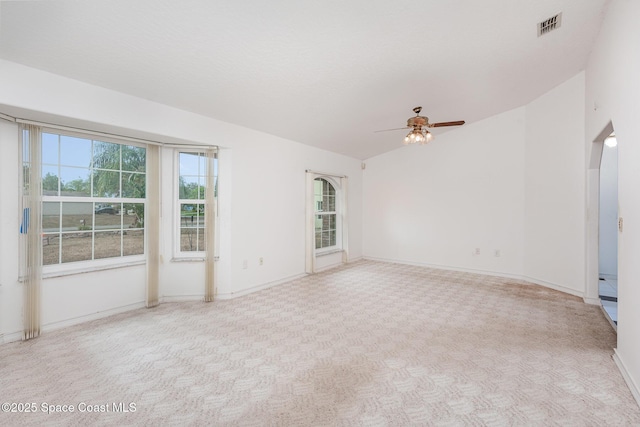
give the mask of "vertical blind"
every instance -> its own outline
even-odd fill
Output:
[[[42,257],[42,206],[41,197],[42,193],[41,174],[41,128],[37,126],[21,124],[20,128],[22,188],[22,219],[20,231],[21,235],[21,274],[24,286],[23,335],[23,341],[39,336],[41,327],[40,310],[41,301]]]
[[[314,196],[314,182],[316,174],[307,170],[306,175],[306,224],[305,263],[305,271],[307,274],[311,274],[315,273],[315,219]]]
[[[161,171],[159,147],[154,145],[147,145],[147,175],[146,192],[147,198],[145,218],[145,233],[147,244],[147,266],[146,289],[146,306],[149,308],[159,305],[159,285],[160,253],[160,185]]]
[[[348,228],[348,179],[345,175],[339,179],[341,179],[341,191],[342,197],[341,201],[342,213],[341,211],[342,219],[342,263],[349,263],[349,249],[348,242],[349,244],[348,233],[349,229]]]
[[[205,152],[207,159],[207,171],[206,180],[207,178],[205,201],[205,246],[206,250],[205,263],[205,302],[213,302],[216,292],[215,281],[215,236],[216,216],[217,212],[216,207],[216,187],[214,171],[214,165],[216,157],[216,149],[209,149]]]

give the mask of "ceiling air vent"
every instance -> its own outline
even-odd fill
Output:
[[[561,25],[562,12],[561,12],[539,23],[538,24],[538,37],[546,34],[553,30],[558,29]]]

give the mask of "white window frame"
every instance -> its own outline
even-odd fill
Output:
[[[142,229],[145,236],[144,241],[144,249],[142,254],[128,255],[98,259],[85,260],[62,263],[43,265],[42,270],[43,278],[55,277],[122,267],[145,264],[146,260],[147,243],[146,234],[146,228],[144,224]],[[94,208],[97,204],[127,203],[144,204],[145,217],[148,205],[146,194],[144,199],[138,198],[119,198],[84,196],[50,196],[42,194],[40,202],[92,203]],[[98,136],[86,133],[43,127],[42,133],[54,134],[59,135],[129,146],[134,146],[147,149],[145,144],[104,136]],[[86,231],[92,233],[92,257],[95,249],[94,245],[95,233],[95,212],[93,212],[93,224],[92,229]],[[145,189],[147,185],[148,159],[146,159],[145,170]],[[60,157],[57,164],[60,165]],[[122,227],[121,230],[127,231]],[[63,178],[58,176],[59,180]]]
[[[206,199],[180,199],[179,178],[180,180],[180,153],[199,154],[206,158],[206,150],[212,148],[204,146],[200,147],[194,146],[184,146],[186,147],[175,148],[173,154],[173,189],[174,193],[173,202],[174,205],[173,210],[174,214],[173,227],[173,254],[172,261],[204,261],[206,256],[206,251],[181,251],[181,204],[199,204],[206,205]],[[216,210],[216,218],[215,225],[216,231],[215,236],[215,254],[219,253],[217,249],[219,240],[218,235],[219,225],[217,209]],[[214,202],[217,206],[219,193],[218,175],[213,178],[218,188],[218,193],[214,199]],[[216,148],[216,161],[218,161],[218,154]],[[207,175],[198,175],[205,177]],[[217,167],[219,170],[219,162]]]
[[[316,215],[335,215],[336,219],[336,243],[335,245],[322,248],[315,248],[315,226],[314,229],[314,246],[315,254],[319,256],[342,251],[342,215],[342,198],[340,182],[330,176],[322,175],[314,176],[314,192],[313,197],[314,209],[314,225]],[[315,182],[320,179],[326,180],[331,185],[332,185],[335,191],[335,211],[318,211],[315,200]]]

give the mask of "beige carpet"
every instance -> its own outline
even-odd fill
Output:
[[[33,341],[0,345],[0,401],[36,404],[37,413],[0,413],[0,425],[262,425],[323,426],[471,425],[475,426],[530,425],[640,425],[640,411],[611,358],[616,336],[598,307],[584,304],[580,299],[537,286],[499,278],[377,262],[363,261],[229,301],[164,304],[152,310],[143,309],[49,333]],[[75,413],[42,414],[42,404],[73,405]],[[135,403],[135,412],[114,412],[119,408],[133,409],[128,404]],[[79,412],[88,407],[109,412],[97,413]]]

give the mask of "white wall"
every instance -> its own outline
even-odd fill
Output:
[[[586,149],[590,150],[594,141],[612,121],[618,142],[619,192],[619,214],[624,220],[624,230],[619,236],[618,305],[618,338],[617,357],[622,370],[636,397],[640,402],[640,309],[640,286],[638,286],[640,274],[640,193],[638,186],[640,182],[640,108],[640,56],[636,55],[640,48],[640,27],[637,22],[640,11],[640,1],[613,0],[610,4],[599,35],[590,56],[586,71]]]
[[[618,153],[617,146],[613,147],[608,147],[605,145],[603,150],[600,168],[599,229],[599,273],[609,275],[617,275],[618,262]]]
[[[527,105],[441,135],[428,145],[404,147],[367,160],[364,175],[364,252],[366,257],[515,276],[578,295],[584,296],[585,159],[584,146],[584,73],[580,73]],[[475,248],[480,248],[480,255],[472,255]],[[500,250],[500,257],[495,257],[495,250]]]
[[[438,136],[427,146],[401,146],[402,132],[396,136],[400,149],[368,159],[364,173],[364,252],[367,257],[397,261],[516,275],[521,274],[523,266],[524,150],[524,132],[525,108],[519,108],[448,132]],[[473,255],[475,248],[480,248],[480,255]],[[495,257],[495,250],[500,250],[500,257]]]
[[[525,195],[526,202],[525,207],[524,276],[533,280],[561,290],[584,296],[585,288],[584,268],[585,246],[585,170],[584,131],[584,73],[580,73],[532,102],[526,106]]]
[[[280,138],[40,71],[0,59],[0,112],[58,124],[168,142],[206,143],[220,145],[219,191],[220,259],[216,264],[219,297],[231,297],[303,274],[305,267],[305,169],[349,175],[350,254],[352,259],[362,257],[362,214],[360,161]],[[45,329],[139,306],[144,302],[145,266],[134,267],[45,279],[43,285],[43,320]],[[172,150],[164,147],[161,151],[162,161],[161,256],[160,295],[165,300],[203,298],[204,263],[200,262],[173,262]],[[4,255],[0,290],[1,304],[12,309],[2,311],[0,329],[6,340],[14,339],[21,330],[22,293],[17,281],[17,272],[3,266],[18,264],[17,252],[10,246],[17,237],[18,206],[17,188],[2,185],[1,251]],[[0,169],[3,182],[15,182],[17,175],[17,132],[13,123],[0,127]],[[257,265],[260,257],[264,259],[263,266]],[[249,268],[241,268],[245,258]]]

